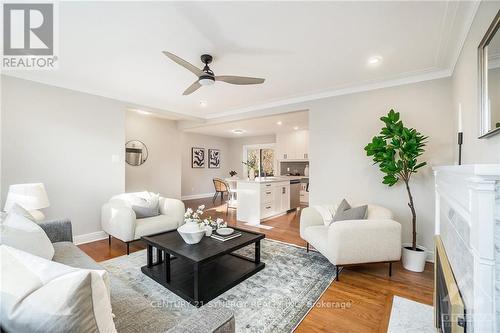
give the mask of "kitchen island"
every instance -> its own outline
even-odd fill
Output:
[[[290,208],[290,181],[303,178],[299,176],[295,177],[288,177],[263,177],[252,180],[241,179],[237,181],[238,199],[237,220],[253,225],[258,225],[264,220],[285,214]]]

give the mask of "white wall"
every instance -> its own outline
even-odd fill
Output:
[[[126,140],[140,140],[148,147],[148,160],[142,166],[131,166],[126,164],[125,174],[126,176],[126,192],[133,192],[146,190],[157,193],[170,198],[181,198],[181,144],[180,133],[176,126],[176,122],[174,121],[149,115],[143,115],[133,111],[126,112]]]
[[[1,145],[2,155],[1,181],[2,207],[4,203],[9,185],[17,183],[44,182],[51,205],[45,212],[48,218],[70,218],[73,223],[73,235],[81,235],[100,231],[100,206],[113,195],[124,191],[125,187],[124,147],[125,137],[124,124],[125,106],[120,102],[96,96],[14,78],[2,75],[2,110]],[[112,155],[117,155],[119,159],[117,163],[112,163]]]
[[[244,171],[242,162],[243,160],[243,147],[246,145],[264,144],[275,143],[276,141],[276,137],[273,133],[273,135],[268,135],[247,137],[235,138],[230,139],[229,148],[228,161],[229,159],[229,170],[233,170],[237,172],[239,177],[245,178]]]
[[[395,214],[395,219],[403,225],[403,241],[411,240],[411,218],[406,191],[402,183],[390,188],[381,183],[383,174],[379,170],[365,154],[364,148],[374,135],[378,135],[383,123],[378,119],[392,108],[401,113],[402,119],[406,126],[413,127],[429,137],[428,144],[423,159],[431,165],[450,164],[452,160],[452,130],[451,89],[449,78],[325,99],[311,103],[310,108],[310,199],[311,205],[331,203],[337,203],[343,198],[354,203],[370,203],[379,204],[392,210]],[[432,251],[433,247],[434,219],[434,190],[433,175],[429,166],[413,177],[411,184],[417,212],[418,234],[418,241]]]
[[[462,103],[464,140],[462,160],[463,164],[486,163],[500,163],[500,134],[487,139],[478,139],[479,132],[478,69],[477,48],[479,44],[498,11],[500,8],[500,2],[496,1],[482,1],[479,7],[461,53],[452,78],[453,107],[454,111],[454,140],[456,140],[458,104]],[[457,153],[455,148],[454,155],[457,161]]]
[[[183,132],[180,137],[181,146],[182,176],[182,198],[187,199],[202,196],[206,196],[215,193],[212,179],[229,177],[229,139],[187,132]],[[191,147],[205,148],[205,168],[191,168]],[[208,149],[219,149],[221,152],[221,167],[217,169],[208,168]]]

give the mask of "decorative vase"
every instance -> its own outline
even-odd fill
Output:
[[[417,272],[423,272],[425,268],[426,259],[427,255],[427,251],[425,247],[417,245],[417,250],[412,250],[412,243],[404,243],[402,250],[402,264],[404,268],[410,271]]]
[[[213,229],[210,225],[206,225],[205,228],[205,236],[210,237],[212,235]]]
[[[177,230],[183,239],[187,244],[195,244],[199,243],[205,234],[206,231],[204,227],[196,221],[191,219],[187,219],[185,224],[179,227]]]
[[[249,172],[249,179],[251,180],[255,180],[255,170],[254,168],[250,168],[248,172]]]

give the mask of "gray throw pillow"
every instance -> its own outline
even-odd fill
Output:
[[[358,220],[365,219],[367,209],[367,205],[352,208],[348,202],[344,198],[338,207],[336,212],[332,219],[332,223],[337,221],[354,220]]]
[[[133,205],[132,208],[134,210],[137,219],[158,216],[159,214],[159,208],[158,206],[154,207],[138,206]]]

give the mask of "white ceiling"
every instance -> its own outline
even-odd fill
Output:
[[[422,79],[449,75],[453,67],[477,6],[470,2],[437,1],[371,2],[300,2],[59,2],[60,32],[59,70],[11,72],[10,75],[126,101],[131,104],[205,118],[211,118],[254,109],[273,103],[285,103],[295,98],[307,99],[319,94],[334,93],[383,81],[414,77]],[[196,78],[193,74],[169,60],[161,53],[166,49],[200,67],[199,55],[207,52],[215,57],[212,68],[216,74],[253,76],[266,78],[265,84],[253,86],[236,86],[220,83],[202,88],[188,97],[181,94]],[[373,67],[367,65],[367,59],[375,54],[383,57],[382,64]],[[207,107],[199,107],[200,99],[208,103]]]
[[[309,122],[308,115],[309,111],[298,111],[284,114],[255,118],[215,124],[204,124],[199,126],[199,127],[187,129],[184,131],[216,136],[230,138],[265,135],[274,134],[282,132],[289,132],[298,129],[308,129]],[[237,134],[233,133],[232,130],[243,130],[245,133]],[[281,121],[281,125],[277,124]]]

